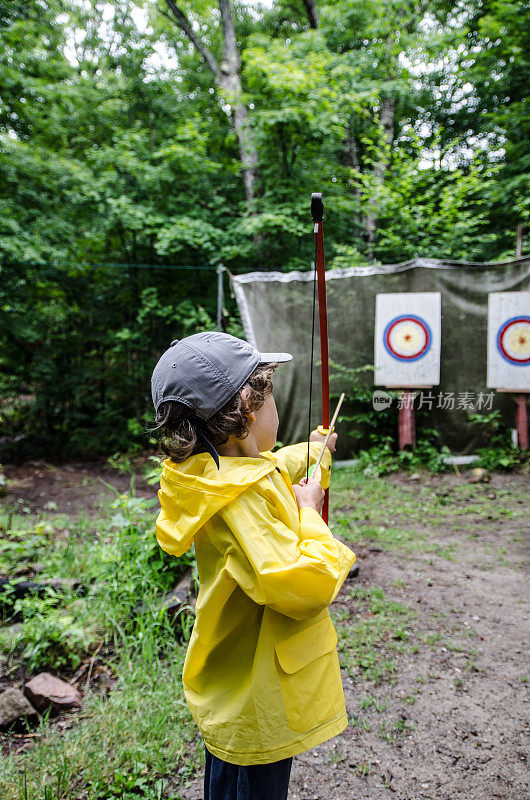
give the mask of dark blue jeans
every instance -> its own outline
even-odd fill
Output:
[[[204,785],[204,800],[286,800],[287,796],[292,762],[292,758],[286,759],[268,764],[247,766],[239,766],[228,763],[214,756],[205,748],[206,759]]]

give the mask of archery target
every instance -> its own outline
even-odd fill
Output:
[[[397,293],[395,294],[378,294],[376,299],[375,350],[375,384],[408,388],[439,385],[441,306],[441,293]]]
[[[432,332],[426,320],[418,316],[409,314],[399,316],[390,321],[386,327],[383,336],[383,343],[389,355],[399,361],[414,361],[424,357],[430,349],[432,342]]]
[[[489,297],[488,320],[488,387],[518,391],[530,391],[530,292],[508,292],[504,293],[491,293]]]

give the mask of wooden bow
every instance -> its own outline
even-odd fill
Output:
[[[329,369],[328,329],[324,248],[323,221],[324,209],[322,197],[322,193],[313,193],[311,199],[311,212],[314,226],[315,248],[315,267],[317,279],[319,312],[320,345],[321,351],[321,382],[322,404],[322,424],[323,428],[329,428],[330,422]],[[329,488],[325,494],[322,516],[327,524],[329,516]]]

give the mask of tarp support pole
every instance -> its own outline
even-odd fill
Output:
[[[218,278],[217,306],[217,330],[222,332],[223,303],[224,305],[223,282],[223,276],[224,268],[223,264],[219,264],[217,268]]]
[[[518,225],[516,231],[516,250],[515,254],[516,258],[520,258],[522,255],[523,231],[523,225]]]

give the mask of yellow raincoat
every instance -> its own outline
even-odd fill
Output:
[[[179,464],[164,461],[159,494],[161,510],[156,523],[157,539],[163,550],[179,557],[195,544],[200,587],[196,607],[197,615],[184,664],[183,683],[188,705],[210,753],[232,764],[245,765],[268,763],[296,755],[340,733],[348,725],[336,647],[337,637],[328,610],[356,558],[353,552],[335,538],[318,513],[310,508],[298,509],[292,486],[305,475],[307,444],[301,444],[262,454],[262,458],[220,456],[219,472],[209,453],[198,454]],[[329,485],[330,455],[327,449],[322,462],[322,485]],[[311,462],[316,461],[321,444],[310,444]]]

